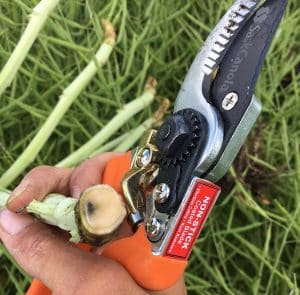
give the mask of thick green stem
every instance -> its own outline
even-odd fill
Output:
[[[150,118],[142,123],[141,125],[118,137],[113,140],[102,146],[90,155],[89,158],[90,158],[96,155],[104,152],[111,151],[123,152],[127,151],[140,139],[144,132],[148,130],[154,122],[153,118]]]
[[[69,232],[71,236],[70,242],[75,242],[84,241],[96,246],[100,246],[107,242],[111,241],[119,231],[120,227],[124,220],[127,213],[125,204],[120,196],[111,186],[98,184],[90,187],[83,191],[79,200],[58,194],[50,194],[41,201],[33,200],[26,207],[26,211],[48,224],[52,225]],[[0,210],[5,209],[11,192],[0,189]]]
[[[122,152],[128,151],[142,136],[144,132],[151,128],[153,125],[157,125],[162,119],[165,115],[170,106],[170,102],[168,98],[164,98],[161,102],[160,106],[152,116],[152,117],[142,123],[141,125],[134,129],[130,131],[128,135],[115,149],[115,151]]]
[[[30,16],[30,20],[26,28],[13,52],[0,74],[0,96],[11,83],[20,67],[25,59],[27,54],[38,35],[43,26],[48,18],[49,14],[52,12],[59,2],[59,0],[42,0],[39,4],[34,7]]]
[[[19,176],[22,172],[35,158],[59,123],[63,116],[77,97],[85,88],[96,73],[98,68],[104,64],[108,59],[113,49],[115,42],[115,33],[112,24],[107,21],[103,21],[102,23],[105,33],[105,39],[100,48],[97,52],[95,57],[85,68],[79,75],[63,92],[59,99],[59,101],[52,112],[38,132],[28,146],[10,168],[4,173],[0,179],[0,187],[6,187]]]
[[[78,228],[75,216],[75,207],[78,202],[78,199],[68,198],[59,194],[49,194],[42,202],[34,200],[26,207],[26,211],[34,215],[45,223],[56,226],[70,233],[71,237],[70,241],[74,242],[78,242],[82,239],[79,234]],[[5,209],[8,200],[10,196],[10,192],[6,190],[0,190],[0,210]]]
[[[90,158],[98,154],[106,152],[115,150],[116,146],[120,145],[131,133],[131,131],[125,133],[111,141],[110,141],[104,145],[100,147],[92,153],[89,157]]]
[[[10,192],[6,190],[0,190],[0,210],[5,208],[8,200],[10,196]]]
[[[75,212],[75,208],[79,200],[72,198],[68,198],[62,195],[56,194],[49,194],[42,202],[33,200],[26,208],[27,212],[32,214],[46,223],[52,225],[56,226],[70,233],[71,237],[70,242],[80,242],[81,238],[78,231],[78,227],[76,221]]]
[[[102,146],[91,154],[89,158],[101,153],[113,150],[114,151],[123,152],[127,151],[143,136],[144,132],[151,128],[154,125],[158,125],[161,120],[165,115],[170,105],[170,101],[166,98],[164,98],[161,103],[157,111],[153,115],[153,116],[145,121],[139,126],[122,135]]]
[[[60,167],[71,167],[83,160],[93,153],[96,149],[119,129],[127,121],[135,114],[146,107],[153,101],[155,94],[155,90],[156,82],[153,78],[149,78],[146,84],[144,93],[139,97],[124,106],[118,113],[105,127],[89,140],[89,141],[76,151],[60,162],[55,166]]]
[[[141,138],[145,131],[146,131],[151,127],[154,122],[154,120],[155,119],[151,118],[142,123],[141,125],[129,132],[129,133],[127,136],[114,150],[120,152],[125,152],[127,151]]]

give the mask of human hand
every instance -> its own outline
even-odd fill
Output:
[[[23,269],[33,276],[39,279],[52,290],[54,294],[144,294],[179,295],[186,294],[183,278],[170,288],[159,292],[151,292],[143,289],[137,285],[125,268],[114,260],[101,256],[102,248],[93,253],[82,251],[74,245],[68,242],[66,238],[55,229],[43,224],[29,215],[22,213],[13,213],[20,211],[34,199],[41,200],[48,194],[54,192],[78,198],[83,190],[90,186],[101,182],[102,173],[108,161],[118,155],[114,153],[105,153],[84,162],[75,169],[66,169],[47,166],[41,166],[33,169],[27,174],[16,189],[12,192],[8,207],[10,211],[6,210],[0,212],[0,238]],[[125,223],[121,235],[129,235]]]

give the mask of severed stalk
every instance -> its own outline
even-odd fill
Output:
[[[27,212],[32,214],[47,224],[54,225],[64,230],[69,232],[71,236],[70,242],[86,242],[94,246],[100,246],[110,241],[117,236],[119,229],[127,214],[124,202],[121,196],[109,185],[100,184],[88,188],[83,192],[80,199],[69,198],[59,194],[50,194],[42,201],[33,200],[26,208]],[[9,191],[0,190],[0,210],[5,208],[10,195]]]
[[[129,150],[142,136],[145,132],[153,126],[159,124],[161,120],[166,113],[170,105],[170,102],[168,98],[164,98],[161,103],[158,109],[152,116],[152,117],[146,120],[141,124],[137,127],[131,130],[112,140],[106,144],[100,147],[89,155],[88,158],[90,158],[96,155],[104,152],[111,151],[124,152]]]
[[[159,124],[159,123],[162,119],[166,113],[170,106],[170,102],[168,98],[164,98],[161,103],[158,109],[152,116],[152,117],[143,122],[141,125],[134,129],[130,131],[127,137],[119,144],[115,147],[114,151],[123,152],[127,151],[141,138],[144,133],[154,125]]]
[[[125,205],[120,195],[110,186],[101,184],[89,188],[85,190],[80,199],[80,200],[75,208],[75,216],[80,236],[84,238],[85,241],[92,245],[100,246],[110,241],[117,236],[120,227],[126,216],[126,212]]]
[[[33,139],[27,147],[10,168],[4,173],[0,179],[0,187],[6,187],[19,176],[22,172],[35,158],[59,123],[66,112],[74,101],[85,88],[96,73],[98,68],[106,63],[112,51],[115,44],[116,36],[113,25],[108,20],[102,20],[102,26],[104,30],[105,38],[102,44],[96,54],[95,57],[63,92],[59,99],[59,101],[49,116]]]
[[[13,52],[2,70],[0,74],[0,96],[11,83],[20,67],[25,59],[27,54],[38,35],[48,18],[50,13],[52,12],[59,2],[59,0],[42,0],[33,8],[32,12],[29,17],[29,22],[26,28]]]

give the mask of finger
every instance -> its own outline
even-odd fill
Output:
[[[106,165],[110,159],[114,157],[122,154],[123,153],[111,152],[109,153],[104,153],[94,157],[85,161],[76,168],[74,170],[71,177],[70,182],[70,192],[73,197],[79,198],[82,192],[87,188],[93,185],[101,183],[102,175]]]
[[[27,205],[34,199],[39,200],[43,199],[48,193],[54,192],[69,195],[69,182],[72,171],[72,169],[65,168],[61,168],[46,166],[40,166],[31,170],[23,179],[20,183],[15,189],[12,193],[7,206],[11,211],[17,212],[23,209]]]
[[[50,228],[44,225],[27,215],[18,214],[5,210],[0,213],[0,237],[8,250],[14,257],[23,269],[31,275],[39,279],[44,283],[56,294],[98,294],[100,289],[102,294],[144,294],[123,267],[116,262],[104,257],[98,256],[92,253],[83,251],[71,244],[59,238],[52,232]]]

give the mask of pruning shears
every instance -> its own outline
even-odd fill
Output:
[[[221,191],[216,182],[225,175],[252,128],[261,110],[261,105],[258,99],[253,95],[256,82],[268,49],[285,10],[287,0],[237,0],[215,27],[189,69],[176,100],[173,114],[165,120],[158,130],[151,130],[146,133],[136,150],[112,159],[108,164],[103,175],[103,182],[112,186],[123,195],[129,212],[128,219],[134,233],[131,237],[112,242],[104,250],[103,255],[114,259],[122,264],[129,272],[139,285],[149,290],[162,290],[171,286],[181,277],[187,264],[188,258],[206,220]]]

